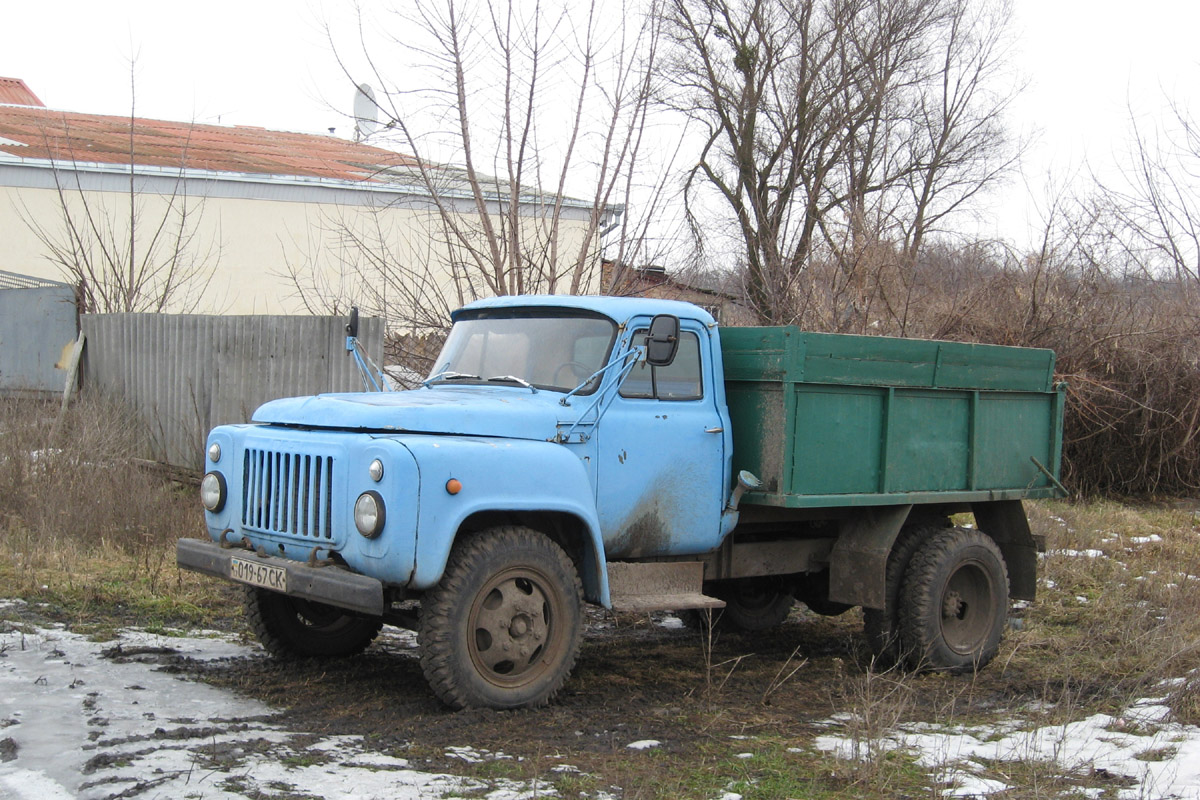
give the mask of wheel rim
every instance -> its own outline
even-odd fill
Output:
[[[470,611],[467,639],[468,651],[478,674],[495,686],[506,688],[519,687],[535,681],[551,669],[562,648],[559,622],[562,618],[562,599],[550,587],[554,584],[538,571],[525,566],[506,570],[492,577],[476,595]]]
[[[969,656],[976,654],[990,635],[993,626],[996,591],[990,573],[978,562],[972,561],[961,564],[950,576],[942,593],[940,620],[942,636],[948,647],[960,655]]]

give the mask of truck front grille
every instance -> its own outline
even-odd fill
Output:
[[[334,462],[331,456],[279,452],[248,448],[245,453],[243,475],[242,526],[262,531],[288,534],[316,539],[332,539],[331,502]]]

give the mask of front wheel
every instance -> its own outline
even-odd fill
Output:
[[[991,538],[977,531],[961,529],[949,529],[924,542],[913,556],[905,575],[900,610],[900,627],[909,665],[914,668],[964,672],[980,669],[992,660],[998,650],[1007,615],[1009,586],[1006,567],[1001,552]]]
[[[382,626],[381,618],[357,615],[329,605],[253,587],[245,587],[245,608],[249,624],[266,650],[276,657],[333,657],[354,655],[364,650],[377,636]]]
[[[582,586],[574,565],[563,549],[544,535],[524,527],[498,527],[472,536],[453,549],[441,581],[423,599],[419,630],[422,669],[434,693],[451,708],[483,707],[501,709],[540,706],[550,701],[563,686],[577,658],[582,632]]]

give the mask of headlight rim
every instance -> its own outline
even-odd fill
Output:
[[[205,509],[211,513],[218,513],[222,511],[226,504],[228,493],[227,481],[220,471],[212,471],[205,474],[201,480],[200,492],[201,502]],[[208,501],[207,495],[210,490],[205,485],[210,479],[214,479],[217,483],[216,489],[217,493],[217,499],[211,506]]]
[[[381,494],[374,490],[369,490],[359,495],[354,504],[353,513],[355,528],[364,538],[375,539],[381,534],[386,523],[386,506]],[[359,507],[366,497],[371,499],[375,506],[375,521],[372,527],[365,530],[360,520],[360,514]]]

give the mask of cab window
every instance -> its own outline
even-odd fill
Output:
[[[628,398],[657,399],[671,401],[694,400],[703,398],[701,363],[699,341],[697,334],[685,331],[681,333],[678,351],[673,362],[665,367],[652,367],[643,362],[636,365],[623,382],[620,389],[621,396]],[[634,332],[633,343],[637,346],[645,346],[647,330],[641,329]]]

